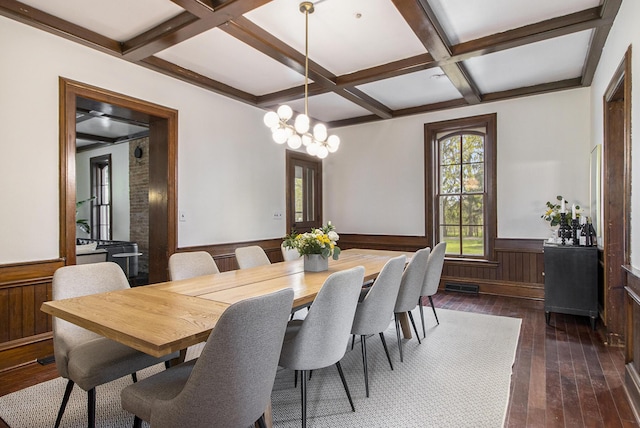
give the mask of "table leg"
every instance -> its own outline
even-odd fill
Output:
[[[399,319],[404,338],[409,339],[413,338],[412,337],[410,323],[408,318],[408,314],[405,312],[399,314]]]

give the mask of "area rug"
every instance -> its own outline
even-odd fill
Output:
[[[393,322],[384,334],[395,366],[391,372],[378,336],[371,336],[367,341],[369,368],[370,398],[365,397],[361,352],[358,340],[353,350],[348,349],[341,363],[357,410],[352,413],[335,366],[314,371],[308,385],[308,427],[502,427],[504,422],[509,398],[510,381],[521,324],[520,319],[438,309],[440,325],[436,325],[430,308],[426,308],[427,336],[420,345],[415,338],[403,342],[404,362],[400,362]],[[55,379],[0,398],[0,417],[12,428],[53,427],[66,380]],[[293,372],[279,369],[272,396],[273,427],[300,427],[300,389],[294,387]],[[97,388],[97,427],[132,427],[133,417],[121,409],[119,391],[131,382],[129,377]],[[74,390],[62,423],[63,427],[86,427],[86,392]],[[139,372],[138,378],[144,378],[162,369],[161,365]],[[197,355],[198,349],[189,351],[188,358]],[[413,317],[419,322],[417,309]]]

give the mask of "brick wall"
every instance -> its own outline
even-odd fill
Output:
[[[148,261],[149,249],[148,243],[149,223],[149,201],[148,197],[149,191],[149,157],[148,153],[149,143],[148,137],[134,140],[129,142],[129,183],[130,193],[129,197],[130,201],[130,240],[138,244],[138,248],[142,255],[139,259],[139,276],[146,276],[148,273],[149,259]],[[134,154],[137,147],[142,148],[142,157],[138,159]]]

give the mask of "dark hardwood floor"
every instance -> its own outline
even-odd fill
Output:
[[[633,427],[638,426],[624,391],[624,360],[623,349],[605,346],[601,330],[592,331],[587,317],[553,314],[550,326],[546,326],[542,302],[529,300],[494,296],[439,292],[434,298],[435,308],[441,308],[521,318],[523,320],[511,384],[510,402],[505,427]],[[54,364],[42,366],[36,363],[0,374],[0,396],[58,376]],[[0,419],[0,428],[8,427]]]

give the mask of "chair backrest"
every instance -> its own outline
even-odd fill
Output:
[[[207,251],[195,251],[191,252],[175,253],[170,256],[168,264],[170,280],[180,280],[200,276],[219,273],[219,270],[212,256]]]
[[[437,292],[442,272],[446,249],[446,242],[443,241],[437,244],[430,253],[427,264],[426,272],[420,296],[432,296]]]
[[[151,406],[151,427],[201,426],[227,428],[252,426],[268,406],[276,374],[278,362],[287,322],[293,302],[294,291],[289,288],[265,295],[240,301],[227,308],[212,331],[200,355],[184,388],[174,399],[166,401],[158,400]]]
[[[282,245],[281,243],[281,249],[284,261],[289,261],[299,259],[301,256],[297,249],[293,248],[286,248],[283,243]]]
[[[385,264],[377,278],[371,287],[363,301],[358,303],[351,333],[361,335],[380,333],[385,330],[389,325],[394,309],[406,261],[406,257],[403,255],[391,259]]]
[[[58,300],[130,288],[127,278],[118,264],[111,262],[103,262],[91,264],[65,266],[56,270],[53,276],[52,285],[52,300]],[[102,336],[54,316],[52,320],[55,362],[60,375],[66,378],[68,377],[68,354],[69,350],[82,343],[98,338]]]
[[[240,269],[244,269],[258,266],[267,265],[271,263],[269,259],[263,249],[259,246],[249,246],[243,247],[236,248],[235,253],[236,258],[238,265]]]
[[[394,312],[398,313],[410,311],[417,306],[425,276],[428,259],[430,252],[430,248],[426,247],[417,251],[406,268],[403,274],[399,291],[395,306]]]
[[[285,367],[296,370],[313,370],[329,366],[339,361],[345,354],[357,304],[364,278],[364,269],[361,265],[353,268],[331,274],[325,281],[313,302],[298,332],[292,340],[284,345],[288,348],[288,352],[284,352],[280,359],[286,358]]]

